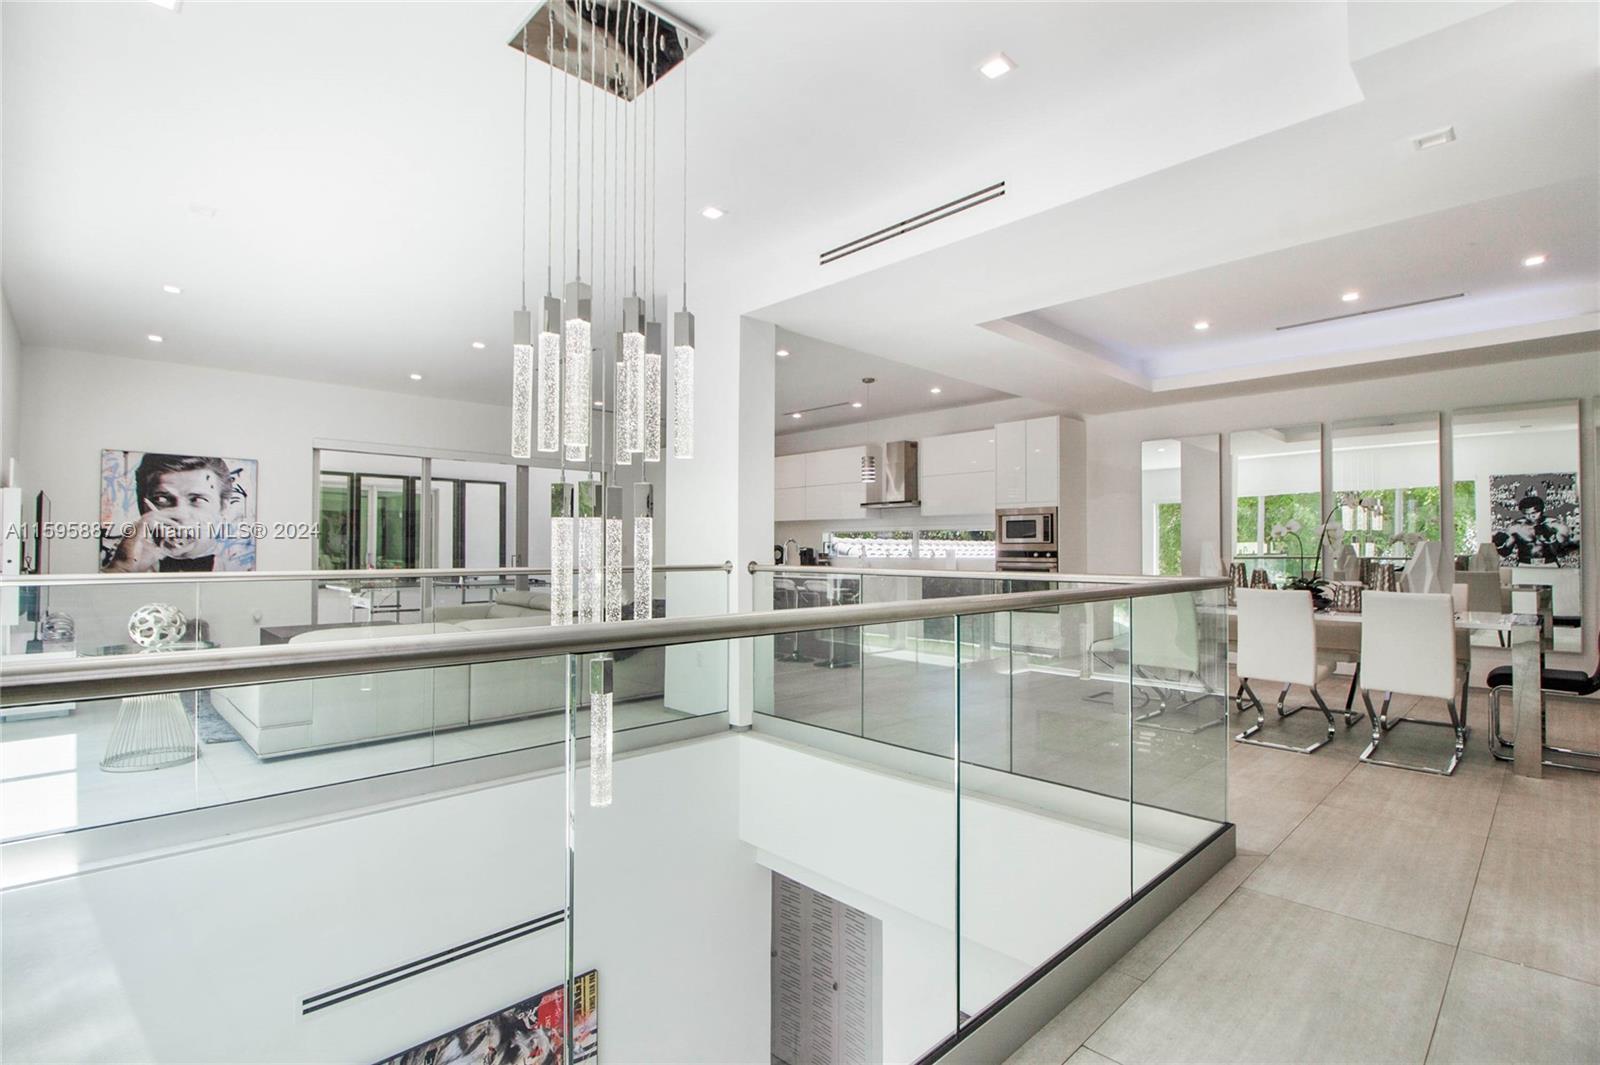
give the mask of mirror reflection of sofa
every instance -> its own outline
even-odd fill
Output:
[[[422,670],[335,677],[213,690],[211,703],[259,757],[270,758],[451,729],[457,729],[564,711],[567,657],[558,656]],[[338,627],[300,633],[289,640],[292,644],[323,643],[452,632],[491,631],[549,624],[548,590],[498,592],[495,602],[437,609],[436,623]],[[663,690],[665,652],[663,648],[616,652],[613,684],[616,703],[661,697]],[[580,705],[588,705],[587,670],[580,670]]]

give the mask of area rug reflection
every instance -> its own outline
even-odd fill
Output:
[[[559,985],[380,1062],[375,1065],[557,1065],[562,1059],[564,985]],[[574,1063],[595,1058],[598,1050],[597,1008],[598,978],[596,969],[576,977],[574,984],[576,1007],[573,1018]]]

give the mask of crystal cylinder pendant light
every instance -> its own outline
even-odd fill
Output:
[[[614,466],[632,466],[632,455],[627,446],[628,441],[620,430],[623,420],[621,412],[621,398],[627,386],[627,376],[625,371],[624,360],[619,357],[614,364],[614,388],[613,395],[616,399],[612,413],[612,426],[613,460]],[[621,334],[617,334],[615,339],[617,352],[621,353],[623,343]]]
[[[604,595],[603,574],[605,532],[602,511],[602,484],[597,481],[583,481],[577,485],[577,615],[579,624],[592,624],[601,621]]]
[[[590,806],[595,807],[609,806],[612,801],[613,769],[612,752],[613,730],[613,658],[607,654],[597,654],[590,658],[589,694],[590,714],[589,730],[590,776]]]
[[[534,373],[534,349],[532,345],[530,313],[525,309],[514,312],[513,331],[512,434],[511,455],[516,458],[530,458],[533,431]]]
[[[614,429],[618,451],[636,455],[642,451],[641,390],[645,349],[643,301],[635,296],[623,299],[622,330],[620,353],[617,400]]]
[[[546,297],[543,301],[542,329],[538,335],[537,360],[537,449],[541,452],[555,452],[560,448],[561,405],[561,301],[554,297]]]
[[[653,485],[642,481],[634,487],[635,503],[633,525],[633,600],[635,620],[653,618]]]
[[[566,458],[570,461],[582,461],[586,458],[589,445],[592,396],[591,366],[592,352],[591,287],[583,282],[573,282],[566,287],[564,334],[562,401],[563,405],[562,436]]]
[[[572,624],[573,616],[573,574],[575,537],[574,518],[575,494],[573,484],[558,483],[551,486],[551,546],[550,609],[552,625]]]
[[[605,527],[604,590],[604,621],[617,622],[622,619],[623,559],[623,520],[618,516],[609,516],[604,519]]]
[[[676,459],[688,459],[693,457],[694,435],[694,376],[695,342],[694,316],[686,310],[674,314],[674,340],[672,374],[673,396],[673,452]]]
[[[661,458],[662,436],[662,325],[656,321],[646,324],[641,389],[642,453],[644,462],[659,462]]]

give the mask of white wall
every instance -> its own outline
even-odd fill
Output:
[[[303,1018],[301,999],[563,906],[563,780],[555,774],[200,848],[0,893],[0,997],[6,1003],[0,1057],[7,1061],[366,1062],[394,1052],[556,984],[562,977],[563,934],[555,927]],[[736,838],[737,738],[727,736],[619,758],[614,806],[596,811],[580,800],[577,822],[577,965],[599,970],[602,1061],[749,1062],[767,1058],[769,880]]]
[[[50,495],[56,521],[97,521],[99,453],[104,448],[166,451],[257,459],[259,464],[258,521],[313,522],[311,454],[314,439],[336,439],[503,454],[509,435],[509,408],[433,398],[427,395],[373,391],[267,376],[61,350],[27,349],[23,457],[30,470],[29,481]],[[260,570],[310,569],[313,565],[310,540],[268,538],[257,547]],[[54,572],[93,572],[97,567],[96,545],[87,539],[56,543],[53,565]]]
[[[10,459],[17,455],[21,436],[22,348],[9,305],[0,289],[0,486],[6,486]],[[26,470],[18,470],[18,487],[24,487]]]

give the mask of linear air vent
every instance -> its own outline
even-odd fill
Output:
[[[1454,294],[1406,302],[1305,321],[1275,327],[1276,331],[1282,331],[1380,313],[1452,300],[1464,297],[1465,293]]]
[[[557,910],[540,916],[343,985],[308,997],[302,1001],[302,1014],[307,1015],[471,956],[562,923],[565,912]]]
[[[889,240],[1005,195],[1005,181],[1001,181],[823,252],[819,255],[819,265],[826,265]]]

